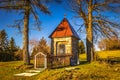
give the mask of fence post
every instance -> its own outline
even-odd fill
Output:
[[[35,58],[35,62],[34,67],[36,70],[36,56],[33,58]]]
[[[47,56],[45,54],[45,63],[44,64],[46,70],[47,67]]]

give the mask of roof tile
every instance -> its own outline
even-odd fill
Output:
[[[66,18],[64,18],[54,31],[52,33],[49,37],[51,38],[60,37],[66,37],[73,36],[79,39],[79,37],[75,30],[74,29]]]

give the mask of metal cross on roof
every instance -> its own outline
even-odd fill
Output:
[[[64,18],[66,18],[66,16],[68,15],[64,14]]]

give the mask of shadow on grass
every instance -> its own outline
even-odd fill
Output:
[[[83,60],[79,62],[81,63],[78,65],[72,65],[74,66],[70,65],[66,66],[61,66],[50,68],[48,69],[58,69],[70,67],[74,67],[87,64],[90,63],[85,60]]]
[[[78,65],[82,65],[90,63],[85,60],[83,60],[79,62],[81,63]]]

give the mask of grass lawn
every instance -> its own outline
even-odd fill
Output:
[[[76,66],[73,66],[77,69],[71,70],[65,70],[65,68],[55,69],[51,70],[47,70],[39,74],[38,80],[120,80],[120,64],[116,64],[112,65],[107,63],[101,62],[103,63],[99,62],[95,62],[91,63],[90,64],[86,62],[86,54],[80,54],[80,65]],[[109,58],[107,57],[109,56],[120,57],[120,50],[117,50],[113,51],[100,51],[95,53],[99,55],[97,56],[101,59]]]
[[[16,74],[21,73],[26,71],[25,66],[24,66],[20,68],[17,68],[22,65],[23,65],[23,61],[13,61],[9,62],[0,62],[0,80],[34,80],[35,79],[35,75],[34,77],[17,77],[13,75]]]
[[[23,67],[24,68],[18,68],[19,66],[23,64],[23,62],[21,61],[5,62],[0,62],[0,80],[120,80],[120,64],[115,64],[113,65],[109,64],[102,62],[104,63],[96,62],[90,63],[90,64],[85,62],[86,58],[85,54],[81,54],[83,55],[80,55],[81,64],[77,66],[73,66],[76,69],[68,70],[64,69],[67,67],[55,69],[48,69],[42,72],[35,76],[31,77],[18,77],[14,76],[14,74],[21,73],[21,72],[25,72],[27,70]],[[119,56],[120,58],[120,52],[119,50],[117,51],[105,51],[97,52],[100,58],[107,58],[107,56]],[[72,66],[68,66],[71,67],[72,67]]]
[[[103,64],[101,64],[97,62],[94,62],[90,64],[87,63],[82,65],[82,64],[78,66],[75,66],[75,69],[71,70],[65,70],[65,68],[58,69],[48,70],[45,71],[39,74],[39,76],[37,80],[120,80],[120,64],[118,65],[112,65],[101,63]]]
[[[102,58],[107,58],[108,56],[119,57],[120,57],[120,50],[115,50],[111,51],[101,51],[97,52],[99,57]]]

